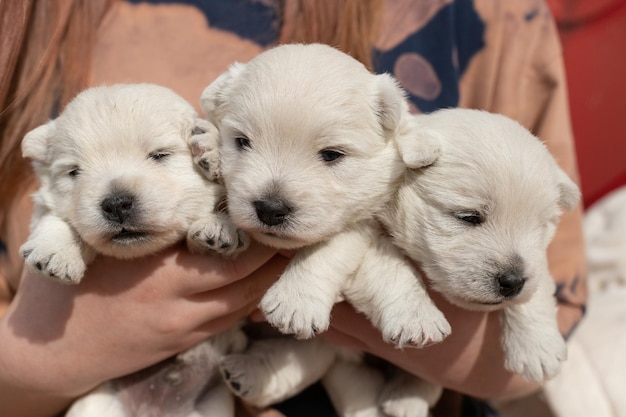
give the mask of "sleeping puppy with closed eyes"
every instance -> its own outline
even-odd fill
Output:
[[[555,282],[548,268],[547,249],[553,237],[563,209],[572,211],[580,201],[580,190],[560,167],[542,142],[517,122],[504,116],[477,110],[459,109],[447,109],[415,117],[418,134],[417,140],[432,140],[440,145],[440,157],[430,166],[422,168],[416,142],[402,138],[397,145],[408,168],[407,175],[388,208],[380,217],[392,236],[394,243],[422,268],[432,288],[452,303],[469,310],[499,313],[501,321],[501,343],[505,360],[505,368],[532,381],[543,381],[556,375],[567,354],[565,341],[558,328],[556,311]],[[424,383],[411,379],[409,384],[391,386],[382,394],[388,408],[399,407],[406,393],[415,392],[411,385],[416,383],[424,390]]]
[[[192,106],[169,89],[151,84],[118,84],[87,89],[75,97],[57,118],[29,132],[22,141],[23,155],[32,160],[40,186],[34,196],[35,204],[30,236],[20,249],[27,265],[64,284],[79,284],[89,264],[97,254],[129,259],[152,254],[185,239],[189,249],[197,253],[213,252],[228,256],[235,255],[248,245],[248,237],[236,229],[218,206],[224,195],[224,187],[206,178],[193,162],[190,144],[191,137],[214,136],[215,127],[198,116]],[[233,400],[221,380],[216,366],[224,353],[243,350],[247,338],[238,328],[213,337],[174,358],[148,370],[106,383],[77,401],[67,415],[73,417],[116,417],[162,415],[163,411],[170,417],[186,417],[210,405],[225,415]]]

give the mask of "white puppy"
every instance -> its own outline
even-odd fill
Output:
[[[283,333],[294,334],[299,338],[308,338],[328,329],[331,307],[342,295],[382,330],[383,338],[400,346],[422,346],[440,341],[450,333],[450,327],[442,314],[432,303],[419,276],[401,253],[382,232],[375,218],[398,186],[405,170],[396,145],[398,137],[416,137],[403,92],[390,75],[373,75],[359,62],[331,47],[317,44],[303,45],[282,45],[263,53],[246,64],[236,64],[204,90],[200,105],[221,133],[220,154],[221,172],[226,186],[229,213],[235,225],[262,243],[281,249],[299,249],[287,269],[261,300],[260,306],[269,322]],[[297,345],[310,352],[316,350],[309,345],[283,341],[280,348],[259,348],[260,361],[240,361],[234,357],[224,363],[224,372],[237,394],[258,405],[265,405],[291,395],[290,385],[297,376],[285,367],[266,384],[261,376],[266,370],[252,369],[273,361],[267,355],[281,356],[288,345]],[[429,142],[414,143],[419,165],[428,165],[437,157],[438,149]],[[215,150],[196,140],[193,148],[205,150],[207,158],[215,159]],[[360,396],[376,404],[376,387],[361,392]],[[204,155],[198,151],[197,160],[201,167]]]
[[[81,280],[88,264],[97,253],[122,258],[133,258],[153,253],[186,238],[189,248],[195,251],[213,251],[232,256],[245,248],[248,241],[217,208],[224,195],[224,187],[206,179],[193,162],[189,143],[192,137],[215,137],[215,127],[198,116],[192,106],[169,89],[149,84],[121,84],[87,89],[69,103],[60,116],[28,133],[22,143],[24,157],[31,158],[41,186],[35,195],[35,207],[29,239],[20,249],[28,265],[64,283],[75,284]],[[123,380],[104,384],[94,393],[78,401],[69,414],[74,417],[106,416],[111,417],[134,415],[128,407],[141,407],[143,415],[151,415],[149,398],[151,393],[179,390],[167,398],[190,397],[189,401],[169,404],[169,416],[189,416],[194,404],[209,382],[219,376],[215,364],[224,353],[240,350],[245,346],[245,336],[235,328],[180,355],[175,362],[160,367],[164,379],[149,382],[161,390],[154,391],[144,377],[143,391],[135,385],[133,396],[119,391]]]
[[[28,264],[48,275],[66,283],[79,283],[87,266],[96,253],[122,258],[133,258],[155,252],[186,237],[190,248],[198,251],[213,250],[226,254],[235,253],[248,243],[244,234],[238,233],[226,216],[215,209],[224,196],[223,187],[204,179],[192,163],[189,142],[193,132],[211,137],[214,126],[197,116],[193,107],[169,89],[149,84],[130,84],[88,89],[71,101],[59,117],[29,132],[22,142],[23,155],[32,161],[41,186],[35,195],[35,211],[31,226],[31,234],[20,250]]]
[[[475,110],[450,109],[416,117],[420,137],[437,141],[441,146],[441,154],[435,163],[425,168],[413,164],[412,156],[414,143],[408,140],[398,143],[406,165],[417,168],[408,174],[390,208],[382,217],[396,243],[412,259],[419,262],[435,290],[440,292],[451,302],[467,309],[482,311],[502,310],[502,340],[506,368],[531,380],[539,381],[555,375],[566,354],[565,343],[557,327],[555,297],[555,283],[548,269],[547,248],[553,236],[563,208],[570,210],[576,206],[580,197],[579,189],[559,167],[542,142],[516,122],[506,117]]]
[[[396,307],[394,298],[425,293],[422,283],[408,264],[390,248],[377,248],[383,257],[398,259],[386,269],[378,270],[366,279],[351,279],[380,232],[373,219],[398,186],[404,167],[395,144],[395,137],[411,134],[412,126],[403,93],[390,76],[372,74],[359,62],[329,46],[313,45],[285,45],[267,51],[246,64],[235,64],[204,91],[200,104],[221,133],[220,155],[221,171],[227,190],[228,210],[234,224],[262,243],[278,248],[299,250],[278,282],[270,288],[259,304],[268,321],[282,332],[308,338],[328,328],[331,308],[341,294],[370,316],[385,338],[398,344],[421,345],[442,340],[449,333],[449,324],[427,296],[420,302]],[[429,144],[416,144],[422,154],[422,165],[436,159],[437,150]],[[390,287],[396,290],[378,291]]]

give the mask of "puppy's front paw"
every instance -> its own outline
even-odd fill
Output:
[[[330,301],[322,294],[316,294],[313,288],[307,288],[308,292],[302,291],[294,286],[285,284],[285,280],[281,278],[268,290],[262,299],[259,306],[264,313],[267,321],[281,332],[287,334],[293,334],[299,339],[308,339],[328,329],[331,311],[334,300]]]
[[[451,329],[450,325],[441,311],[431,302],[424,302],[418,303],[413,302],[407,304],[399,303],[395,303],[383,312],[380,325],[382,333],[383,339],[388,342],[395,344],[399,348],[406,346],[419,348],[440,342],[444,339],[451,333]]]
[[[560,363],[567,358],[567,348],[564,340],[557,328],[552,326],[544,328],[538,327],[528,331],[505,330],[503,334],[503,347],[505,354],[505,368],[532,381],[542,381],[556,375],[560,369]]]
[[[193,224],[188,233],[188,247],[194,252],[198,252],[213,251],[226,256],[233,256],[245,250],[249,245],[250,239],[246,233],[237,229],[230,221],[210,221],[208,222],[200,221]]]
[[[20,253],[24,258],[26,263],[33,268],[52,278],[56,279],[62,283],[69,284],[77,284],[81,281],[86,269],[86,265],[83,259],[79,248],[72,245],[60,248],[56,247],[54,248],[44,244],[38,244],[31,239],[21,246]]]
[[[441,386],[435,385],[408,374],[403,374],[402,376],[393,378],[387,383],[380,395],[379,400],[380,405],[386,416],[393,417],[428,417],[430,409],[434,406],[439,399],[443,390]]]
[[[221,182],[221,171],[219,154],[218,139],[215,132],[211,131],[209,132],[199,132],[191,137],[190,144],[194,163],[198,166],[206,178],[215,182]]]
[[[263,383],[260,372],[265,368],[258,358],[244,354],[230,354],[224,356],[220,363],[219,368],[223,378],[230,390],[237,396],[254,405],[259,405],[255,400],[261,394]]]
[[[407,397],[393,396],[395,397],[383,399],[380,404],[385,416],[394,417],[428,417],[430,408],[427,402],[423,399],[416,396]]]

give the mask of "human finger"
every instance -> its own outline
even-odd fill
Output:
[[[242,309],[249,305],[256,306],[263,295],[267,290],[281,275],[289,261],[289,260],[279,255],[277,255],[269,261],[264,264],[254,271],[244,279],[240,279],[229,284],[213,290],[196,293],[185,298],[192,303],[199,303],[214,315],[219,316],[230,314],[230,312]],[[249,314],[254,308],[250,307],[245,315]]]
[[[351,305],[346,302],[336,303],[333,308],[332,315],[331,327],[334,331],[344,335],[348,340],[360,341],[364,348],[367,344],[364,341],[375,343],[384,342],[380,333],[365,316],[355,310]]]
[[[192,254],[186,251],[178,251],[164,260],[165,265],[171,268],[170,272],[177,271],[179,276],[175,277],[179,282],[182,295],[214,290],[228,285],[252,274],[276,255],[276,250],[252,241],[247,250],[235,257],[225,257],[218,254],[210,254],[202,255]]]

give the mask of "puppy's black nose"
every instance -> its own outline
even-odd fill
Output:
[[[515,273],[507,273],[496,276],[499,289],[500,294],[506,298],[510,298],[514,297],[520,293],[524,285],[525,281],[524,277],[519,275]]]
[[[108,196],[101,203],[101,208],[105,218],[111,221],[122,223],[130,217],[133,211],[134,205],[134,195],[127,193],[116,193]]]
[[[292,210],[290,206],[284,201],[280,199],[270,198],[266,199],[258,200],[253,203],[256,210],[257,217],[265,224],[271,226],[277,225],[283,223],[286,217]]]

